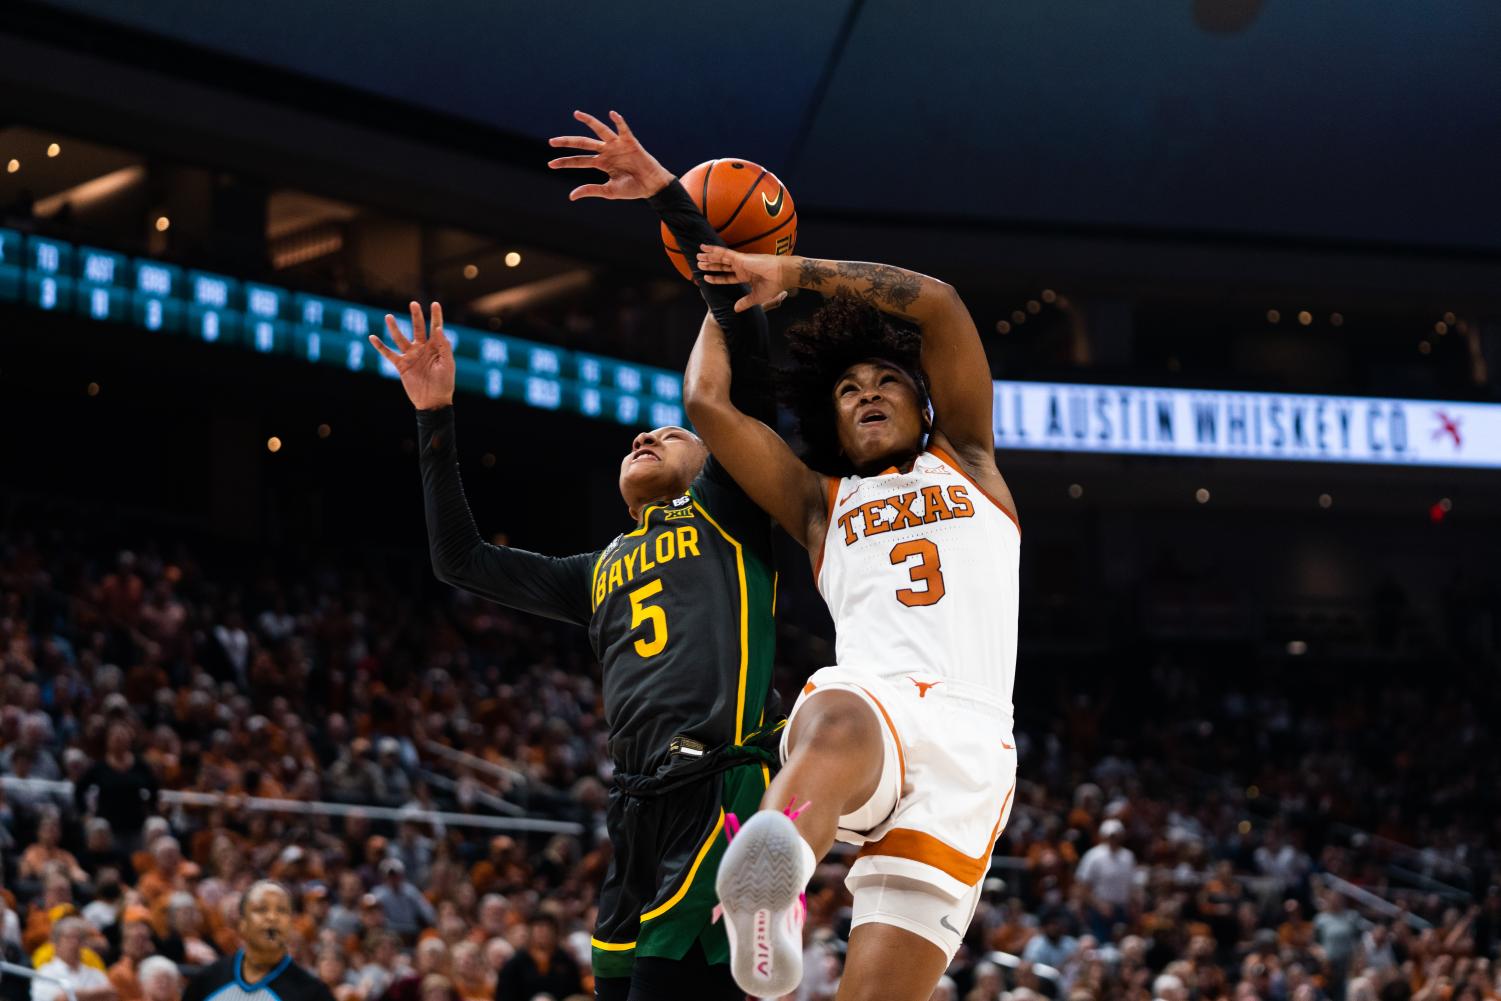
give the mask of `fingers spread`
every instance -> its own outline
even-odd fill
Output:
[[[605,184],[588,184],[576,188],[569,194],[569,200],[573,201],[589,197],[601,197],[608,198],[612,195]]]
[[[393,315],[387,314],[385,318],[385,324],[393,342],[400,351],[404,352],[410,349],[411,344],[402,332]],[[370,335],[373,339],[375,335]]]
[[[574,117],[579,121],[589,127],[600,140],[607,142],[617,137],[603,122],[581,110],[575,110]]]
[[[548,162],[548,166],[553,169],[574,168],[590,168],[598,166],[599,157],[591,155],[583,155],[557,158]]]
[[[443,316],[441,304],[435,301],[431,305],[432,327],[432,334],[437,335],[442,335]]]
[[[619,131],[620,135],[629,138],[634,138],[633,133],[623,117],[618,112],[611,110],[609,115]]]

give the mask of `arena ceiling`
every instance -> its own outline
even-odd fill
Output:
[[[1501,148],[1501,19],[1493,0],[1328,0],[1315,4],[1276,0],[957,0],[928,4],[905,0],[772,0],[747,5],[677,1],[543,3],[258,0],[256,4],[204,4],[197,0],[45,0],[48,4],[371,94],[533,140],[566,128],[572,107],[622,110],[668,163],[680,169],[713,155],[749,156],[780,172],[804,206],[857,215],[1268,236],[1454,248],[1501,249],[1501,198],[1495,190]]]

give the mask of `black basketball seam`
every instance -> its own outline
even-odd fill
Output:
[[[723,224],[715,226],[715,230],[722,232],[730,227],[751,196],[769,171],[764,168],[747,190],[741,201]]]
[[[772,235],[796,220],[797,216],[795,209],[793,214],[786,220],[774,228],[733,244],[730,249],[737,249],[751,243],[766,237]]]
[[[710,161],[710,165],[705,172],[701,192],[701,197],[699,207],[701,212],[707,220],[708,200],[708,195],[709,185],[715,168],[719,162],[717,158],[714,160]]]

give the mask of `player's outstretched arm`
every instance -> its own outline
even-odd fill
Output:
[[[550,160],[548,166],[556,170],[587,169],[605,173],[606,182],[578,186],[570,194],[570,200],[598,197],[613,200],[645,199],[658,214],[679,247],[690,248],[703,244],[724,245],[722,240],[674,175],[660,164],[645,148],[623,116],[614,111],[609,112],[610,125],[583,111],[574,111],[574,118],[593,132],[593,137],[576,135],[553,137],[550,146],[587,151],[587,155],[571,155]],[[735,311],[734,304],[750,290],[735,285],[706,284],[693,256],[688,258],[695,283],[727,338],[734,361],[733,399],[738,408],[757,419],[770,422],[776,418],[769,373],[769,330],[763,310]]]
[[[753,501],[770,515],[796,541],[811,551],[822,542],[821,531],[826,516],[823,478],[803,463],[772,428],[739,410],[730,399],[731,367],[729,350],[721,329],[711,313],[706,317],[685,372],[684,395],[688,416],[712,453]]]
[[[747,255],[719,247],[704,246],[698,257],[707,282],[750,284],[751,292],[736,303],[736,309],[748,309],[792,288],[805,288],[828,295],[844,290],[865,299],[882,310],[919,324],[923,334],[921,360],[928,379],[934,411],[934,436],[959,459],[982,486],[1010,510],[1016,510],[995,462],[993,440],[993,389],[987,360],[973,318],[953,287],[930,276],[884,264],[822,260],[792,256]]]
[[[374,347],[397,368],[408,396],[416,409],[420,463],[431,561],[438,579],[519,610],[585,625],[592,614],[589,583],[595,553],[556,558],[483,542],[466,500],[459,473],[452,406],[455,368],[451,346],[443,332],[441,305],[433,303],[431,327],[415,301],[411,307],[412,337],[408,340],[390,314],[385,319],[395,350],[373,335],[370,339]]]

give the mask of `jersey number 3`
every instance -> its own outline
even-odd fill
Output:
[[[629,593],[631,608],[631,630],[645,623],[651,623],[651,639],[639,638],[634,643],[635,652],[643,658],[653,657],[665,648],[668,636],[665,610],[659,606],[645,604],[646,600],[660,594],[664,586],[659,578]]]
[[[936,604],[945,595],[945,587],[937,545],[925,537],[905,541],[894,546],[890,553],[890,563],[895,566],[903,565],[914,556],[920,557],[919,561],[908,568],[912,582],[924,584],[923,589],[907,588],[898,589],[895,593],[897,600],[907,607],[918,607]]]

